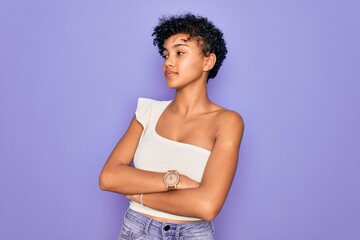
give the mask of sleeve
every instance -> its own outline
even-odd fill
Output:
[[[150,119],[151,113],[151,111],[154,100],[146,98],[139,98],[138,101],[137,108],[135,114],[137,120],[141,123],[144,128],[144,131],[147,127]]]

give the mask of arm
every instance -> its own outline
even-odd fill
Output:
[[[243,121],[239,115],[232,112],[228,112],[222,118],[220,126],[216,134],[216,140],[204,172],[199,188],[179,190],[180,191],[172,191],[164,193],[160,193],[144,194],[143,199],[143,204],[152,208],[174,214],[195,217],[210,221],[219,213],[224,203],[234,177],[237,165],[239,148],[243,134],[244,126]],[[135,195],[127,197],[133,200],[139,201],[139,196]]]
[[[134,117],[131,122],[129,127],[123,137],[119,141],[110,155],[101,172],[99,179],[99,184],[101,189],[107,191],[115,192],[123,194],[137,194],[142,193],[165,192],[167,190],[163,182],[164,173],[153,172],[141,170],[129,166],[133,158],[144,127]],[[180,178],[179,188],[197,187],[198,183],[183,175]]]

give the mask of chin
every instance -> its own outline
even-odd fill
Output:
[[[169,84],[168,82],[167,86],[168,88],[173,89],[177,89],[180,87],[175,85],[176,84]]]
[[[169,88],[173,89],[177,89],[179,86],[178,82],[177,84],[176,81],[166,80],[167,86]]]

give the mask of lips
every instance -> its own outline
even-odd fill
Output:
[[[178,74],[176,72],[167,70],[165,72],[165,76],[167,77],[172,76]]]

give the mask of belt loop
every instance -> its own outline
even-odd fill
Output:
[[[149,232],[149,228],[151,224],[152,220],[153,219],[149,218],[146,224],[144,231],[147,236]]]
[[[180,224],[176,224],[176,227],[175,238],[177,240],[181,239],[179,238],[181,225]]]
[[[125,220],[127,217],[129,210],[129,208],[128,208],[125,213],[123,218],[123,222],[125,222]]]
[[[215,234],[215,230],[213,222],[211,220],[210,225],[211,223],[212,234],[214,235]]]

